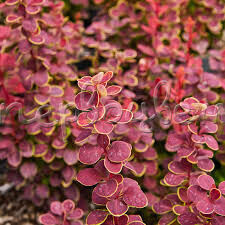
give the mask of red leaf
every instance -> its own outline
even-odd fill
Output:
[[[127,189],[123,196],[123,199],[125,203],[129,206],[138,208],[142,208],[147,206],[148,205],[148,201],[147,198],[143,192],[140,188],[133,188],[129,187],[131,188]]]
[[[86,168],[84,169],[79,171],[79,173],[77,175],[77,181],[86,186],[92,186],[96,184],[100,181],[101,181],[102,178],[98,172],[93,168]]]
[[[113,195],[117,190],[118,184],[116,180],[115,179],[111,179],[107,181],[99,184],[95,187],[95,190],[96,194],[102,197],[109,197]]]
[[[107,219],[108,215],[109,215],[107,211],[97,210],[93,211],[88,215],[88,216],[86,221],[87,225],[92,225],[101,224]]]
[[[114,216],[121,216],[125,214],[128,210],[129,207],[123,202],[118,199],[113,199],[115,200],[111,200],[107,202],[106,206],[109,212]]]
[[[123,165],[122,163],[114,163],[109,161],[107,157],[105,157],[104,162],[104,164],[106,168],[110,173],[117,174],[121,172]]]
[[[63,214],[63,210],[61,202],[57,201],[53,201],[50,206],[50,209],[53,214],[61,216]]]
[[[101,156],[104,151],[100,146],[95,146],[88,144],[84,144],[81,148],[80,146],[79,153],[79,161],[85,164],[89,164],[90,165],[95,163],[99,160]]]
[[[214,188],[215,183],[213,178],[211,176],[203,174],[204,175],[200,175],[197,180],[200,187],[206,190],[210,190],[213,186]]]
[[[68,200],[63,201],[62,204],[62,208],[65,214],[66,213],[67,214],[72,212],[74,210],[75,206],[74,202],[73,201],[68,199]]]
[[[122,162],[126,160],[130,157],[131,153],[131,145],[125,142],[121,141],[114,141],[112,144],[111,148],[107,151],[108,159],[113,162],[117,163]]]
[[[40,223],[46,225],[55,225],[59,223],[60,221],[55,217],[51,214],[50,213],[46,213],[46,214],[41,215],[39,218]]]

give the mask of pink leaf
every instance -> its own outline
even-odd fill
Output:
[[[161,200],[158,202],[154,204],[153,204],[152,208],[155,213],[160,214],[164,214],[169,212],[172,211],[172,205],[171,201],[167,200],[168,199],[164,199],[162,200]]]
[[[127,212],[128,210],[128,206],[123,202],[118,199],[114,199],[116,200],[111,200],[107,202],[106,206],[109,212],[114,216],[121,216]]]
[[[189,212],[185,213],[179,216],[178,218],[178,222],[182,225],[195,225],[200,223],[200,221],[197,216],[193,213],[192,212]]]
[[[66,214],[69,213],[70,213],[74,210],[75,206],[74,202],[73,201],[68,199],[68,200],[63,201],[62,204],[62,208],[65,214],[66,212]]]
[[[63,210],[61,202],[57,201],[53,201],[50,206],[51,211],[53,214],[61,216],[63,214]]]
[[[214,207],[213,203],[212,203],[207,199],[209,198],[205,198],[198,202],[196,206],[198,210],[202,213],[206,214],[210,214],[213,213],[214,209]]]
[[[77,175],[77,181],[86,186],[92,186],[98,183],[102,178],[98,172],[93,168],[86,168],[84,169],[79,171],[79,173]]]
[[[97,133],[102,134],[110,134],[112,131],[114,127],[112,123],[102,120],[98,121],[94,124],[95,130],[96,128]]]
[[[41,215],[39,218],[40,223],[46,225],[55,225],[59,224],[60,220],[59,222],[58,219],[56,217],[49,213],[48,213]]]
[[[98,210],[94,210],[96,211],[92,211],[88,216],[86,221],[87,225],[92,225],[101,224],[106,220],[108,216],[108,212],[106,211]]]
[[[121,92],[122,88],[120,86],[116,85],[112,85],[112,86],[107,87],[107,95],[115,95]]]
[[[219,185],[219,189],[224,196],[225,192],[225,181],[221,182]]]
[[[203,135],[205,140],[205,142],[210,149],[214,150],[218,150],[219,148],[218,144],[216,140],[213,136],[209,135]]]
[[[121,169],[122,171],[123,164],[121,163],[114,163],[109,161],[107,157],[104,159],[104,164],[107,170],[111,173],[116,174],[120,173]]]
[[[115,179],[111,179],[107,181],[99,184],[95,187],[95,191],[97,195],[104,197],[108,197],[113,195],[117,190],[118,184],[116,180]]]
[[[26,162],[20,167],[20,171],[22,175],[25,179],[33,177],[37,174],[37,168],[35,163],[30,162]]]
[[[205,190],[200,187],[196,185],[192,185],[194,186],[191,186],[188,188],[187,195],[190,201],[195,202],[201,201],[202,199],[206,199],[207,197],[207,192]]]
[[[200,175],[198,178],[198,180],[197,180],[200,187],[206,190],[210,190],[215,184],[214,180],[211,176],[203,174],[204,175]]]
[[[129,206],[138,208],[142,208],[147,206],[148,205],[148,201],[147,198],[143,192],[140,188],[133,188],[129,187],[131,188],[127,189],[123,196],[123,199],[125,203]]]
[[[110,148],[107,153],[109,161],[115,162],[117,163],[122,162],[126,160],[130,157],[131,153],[131,145],[125,142],[121,141],[114,141],[112,144],[111,148]]]
[[[96,163],[100,158],[103,152],[103,149],[99,146],[95,146],[88,144],[84,144],[79,150],[79,161],[85,164],[89,164],[90,165]]]

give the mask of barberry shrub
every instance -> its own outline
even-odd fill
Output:
[[[225,59],[224,38],[225,6],[222,0],[185,0],[181,1],[165,0],[112,0],[73,0],[69,1],[53,0],[5,0],[0,5],[0,160],[7,162],[7,170],[6,179],[22,192],[22,198],[32,201],[35,205],[44,207],[37,222],[46,225],[133,225],[156,224],[163,225],[176,224],[187,225],[196,224],[220,225],[225,224],[225,176],[223,170],[225,163],[224,133]]]

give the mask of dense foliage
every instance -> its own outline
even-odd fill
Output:
[[[7,180],[23,193],[23,197],[44,208],[46,212],[39,217],[39,223],[46,225],[142,225],[146,224],[217,225],[225,224],[225,149],[224,145],[225,131],[224,101],[225,93],[225,4],[222,0],[72,0],[7,0],[0,3],[0,107],[0,159],[8,163]]]

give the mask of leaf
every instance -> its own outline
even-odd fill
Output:
[[[111,80],[113,76],[113,72],[111,71],[109,71],[104,74],[102,79],[101,80],[102,83],[106,83],[110,80]]]
[[[180,224],[183,225],[195,225],[200,223],[200,221],[197,216],[193,213],[192,212],[188,212],[183,214],[177,217],[179,218],[177,219]]]
[[[39,215],[39,220],[41,224],[48,225],[58,225],[60,222],[57,218],[50,213],[45,213],[47,214],[44,214],[40,216]]]
[[[218,112],[218,107],[215,105],[211,105],[210,106],[209,105],[205,111],[206,115],[207,116],[216,116]]]
[[[102,134],[106,134],[106,135],[111,133],[114,127],[112,123],[102,120],[98,121],[94,124],[95,131],[96,129],[97,133]]]
[[[59,86],[55,85],[51,85],[50,88],[50,92],[49,93],[50,95],[55,97],[59,97],[63,96],[64,92],[62,88]]]
[[[78,79],[78,84],[79,88],[81,88],[83,90],[87,90],[89,89],[87,88],[92,86],[91,79],[91,77],[89,76],[85,76],[80,79]]]
[[[34,33],[36,32],[38,28],[38,24],[36,20],[33,18],[32,19],[30,18],[28,19],[24,19],[22,23],[22,25],[23,29],[27,31],[27,32]]]
[[[69,214],[67,218],[70,220],[77,220],[81,218],[82,218],[82,217],[84,213],[82,209],[78,208],[75,209]]]
[[[68,199],[62,202],[62,208],[65,214],[66,213],[67,214],[72,212],[75,208],[75,205],[73,201]]]
[[[34,82],[39,86],[40,86],[40,87],[45,85],[47,84],[49,80],[49,76],[47,70],[40,70],[35,73],[33,75]],[[27,45],[29,44],[28,42]],[[28,48],[27,46],[26,48]]]
[[[122,89],[123,88],[117,85],[113,85],[108,87],[107,88],[107,95],[116,95],[120,93]]]
[[[86,164],[90,165],[95,163],[99,160],[101,156],[104,151],[100,146],[95,146],[88,144],[84,144],[84,145],[80,147],[79,152],[79,161],[85,164]]]
[[[181,201],[186,203],[187,201],[188,203],[187,189],[184,187],[179,187],[177,191],[177,194],[179,198]]]
[[[37,172],[37,167],[35,163],[31,162],[25,162],[25,164],[24,162],[20,168],[20,172],[22,176],[26,179],[33,177],[37,174],[38,170]]]
[[[73,150],[67,149],[65,149],[63,153],[63,158],[67,165],[72,165],[76,164],[76,163],[78,160],[78,152]]]
[[[66,181],[65,182],[65,185],[69,185],[75,177],[76,175],[76,173],[75,168],[74,168],[71,166],[66,166],[62,169],[61,173],[64,180],[62,182]]]
[[[213,186],[214,188],[215,183],[213,178],[211,176],[203,174],[204,175],[200,175],[197,180],[198,183],[200,187],[206,190],[210,190]]]
[[[160,214],[165,214],[171,211],[172,211],[172,209],[173,205],[172,205],[171,201],[170,201],[166,199],[163,199],[158,202],[154,204],[153,204],[152,208],[155,213]]]
[[[131,153],[131,145],[125,142],[121,141],[114,141],[112,144],[112,145],[107,152],[108,159],[112,162],[118,163],[122,162],[126,160],[130,157]]]
[[[119,217],[117,217],[118,224],[128,224],[128,219],[129,221],[128,215],[125,214]],[[115,221],[115,216],[114,219]]]
[[[200,124],[200,133],[216,133],[218,129],[217,123],[216,125],[213,121],[202,121]]]
[[[169,213],[167,214],[162,216],[159,221],[158,224],[159,225],[165,225],[172,224],[176,219],[175,215],[171,213]]]
[[[213,150],[218,150],[219,148],[218,144],[216,140],[213,136],[209,135],[203,135],[205,140],[205,142],[208,147]]]
[[[93,132],[89,129],[83,129],[80,133],[76,139],[76,143],[79,143],[83,141],[89,137],[92,133]]]
[[[121,124],[122,123],[128,123],[132,120],[133,116],[133,113],[130,111],[126,109],[123,109],[122,112],[121,118],[116,122]]]
[[[189,187],[187,191],[187,195],[190,201],[197,203],[199,201],[203,199],[207,198],[207,192],[203,189],[200,187],[196,185],[193,185]]]
[[[178,205],[174,205],[173,207],[173,211],[176,215],[180,215],[188,211],[188,210],[186,206]]]
[[[41,11],[41,7],[39,6],[31,5],[27,5],[26,8],[26,12],[31,15],[34,15],[40,12]]]
[[[98,172],[93,168],[86,168],[81,170],[80,170],[77,175],[77,181],[86,186],[92,186],[98,183],[99,183],[99,180],[100,182],[102,178]]]
[[[146,175],[148,175],[153,176],[157,174],[158,169],[158,165],[156,161],[149,161],[145,163],[146,169]]]
[[[50,206],[50,209],[53,214],[61,216],[63,214],[63,210],[61,202],[57,201],[53,201]]]
[[[107,95],[107,90],[103,84],[97,84],[97,90],[101,97],[106,97]]]
[[[109,146],[110,142],[110,139],[108,135],[100,134],[98,134],[97,141],[97,142],[100,146],[101,147],[104,149],[105,149]]]
[[[140,221],[134,221],[127,224],[130,225],[144,225],[146,224]]]
[[[8,0],[4,2],[6,3],[5,4],[10,6],[13,5],[17,4],[19,1],[20,0]]]
[[[45,155],[48,151],[48,146],[45,144],[37,144],[35,147],[35,154],[34,152],[35,157],[40,157]]]
[[[131,59],[136,57],[137,56],[137,52],[135,50],[131,49],[126,49],[124,52],[124,57],[127,59]]]
[[[123,165],[122,163],[114,163],[110,161],[109,161],[107,157],[105,157],[104,162],[105,167],[110,173],[117,174],[121,172]]]
[[[28,158],[32,156],[34,152],[34,147],[33,143],[25,140],[24,140],[19,143],[19,147],[21,154],[23,157],[27,157]]]
[[[143,176],[146,170],[146,166],[144,164],[137,162],[126,162],[124,165],[125,167],[131,170],[133,170],[131,171],[135,174],[134,175],[139,177]]]
[[[6,22],[9,23],[17,23],[23,18],[21,16],[13,15],[8,15],[6,18]]]
[[[82,92],[78,93],[75,97],[75,105],[77,109],[81,110],[85,111],[83,110],[89,110],[87,109],[92,108],[96,106],[97,106],[99,99],[97,98],[99,98],[97,94],[95,93],[92,94],[88,92],[83,91],[85,92]]]
[[[203,199],[196,203],[198,204],[196,206],[197,208],[200,212],[205,214],[209,214],[213,213],[214,209],[214,207],[213,203],[210,202],[208,198],[204,198],[206,199]]]
[[[127,189],[123,196],[123,199],[125,203],[129,206],[139,208],[143,208],[147,206],[148,205],[148,201],[146,196],[140,188],[133,188],[131,187]]]
[[[18,44],[19,49],[21,53],[26,54],[30,52],[31,51],[31,47],[32,45],[25,39],[23,40],[21,40]],[[38,78],[41,80],[43,79],[40,79],[41,77]]]
[[[93,108],[89,111],[87,113],[87,117],[91,122],[92,123],[96,122],[97,120],[101,120],[104,116],[105,112],[105,108],[100,102],[99,105],[97,107]]]
[[[142,219],[140,215],[130,215],[128,216],[129,220],[128,223],[129,221],[129,223],[137,221],[142,222]]]
[[[37,185],[35,192],[37,196],[41,199],[47,199],[49,196],[49,189],[47,185],[43,184],[38,184],[40,185]]]
[[[218,215],[225,216],[225,199],[222,195],[222,197],[214,203],[215,209],[215,211]]]
[[[113,199],[115,200],[111,200],[107,202],[106,207],[110,213],[114,216],[121,216],[125,214],[128,210],[129,207],[123,202],[118,199]]]
[[[221,194],[220,190],[216,188],[212,188],[210,191],[209,196],[210,200],[215,201],[219,199],[220,199],[221,195]]]
[[[199,159],[197,164],[200,169],[207,172],[211,172],[214,168],[215,167],[213,161],[210,159]]]
[[[99,205],[106,205],[106,204],[108,201],[108,199],[104,197],[102,197],[96,194],[95,190],[93,190],[92,195],[92,200],[94,204]]]
[[[35,36],[31,36],[28,40],[33,44],[36,45],[40,45],[44,44],[45,40],[41,35],[33,35]]]
[[[225,181],[224,181],[220,183],[218,189],[219,187],[219,189],[224,196],[225,192]]]
[[[118,102],[113,100],[109,100],[105,105],[105,113],[104,120],[105,120],[109,122],[116,122],[120,121],[120,120],[122,117],[122,113],[123,113],[121,104]]]
[[[164,182],[169,186],[178,186],[180,185],[185,181],[186,177],[187,176],[181,175],[177,174],[179,175],[177,175],[169,172],[169,174],[168,172],[164,178]]]
[[[188,168],[184,168],[186,167],[181,163],[183,162],[173,161],[168,164],[168,168],[172,173],[176,174],[185,175],[187,172]]]
[[[109,215],[107,211],[99,210],[94,210],[96,211],[92,211],[91,214],[90,212],[86,220],[87,225],[96,225],[101,224],[107,219],[108,215]]]
[[[113,195],[117,190],[118,184],[116,180],[115,179],[111,179],[109,180],[99,184],[95,187],[95,190],[96,194],[102,197],[109,197]]]

